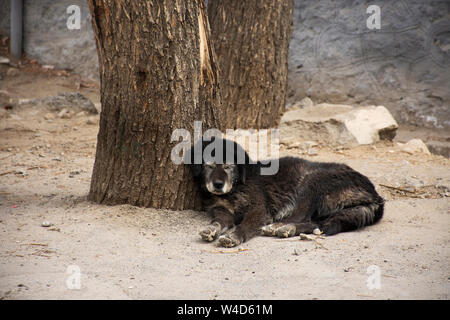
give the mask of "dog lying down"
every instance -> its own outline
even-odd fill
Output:
[[[186,162],[191,167],[194,178],[200,186],[203,208],[212,218],[211,224],[199,233],[202,239],[210,242],[218,238],[219,245],[226,247],[234,247],[259,234],[285,238],[299,235],[301,233],[313,233],[317,228],[326,235],[330,235],[353,230],[376,223],[382,218],[384,207],[384,199],[380,197],[368,178],[344,164],[313,162],[294,157],[283,157],[274,161],[278,161],[278,170],[275,174],[261,175],[263,168],[269,166],[259,162],[251,163],[249,156],[237,143],[227,140],[222,140],[223,152],[218,162],[205,160],[203,151],[214,141],[219,141],[214,139],[210,141],[202,141],[189,151],[192,161]],[[194,150],[197,154],[197,164],[194,163]],[[196,150],[201,150],[201,161]],[[211,154],[217,160],[214,149]],[[238,158],[239,153],[244,157]]]

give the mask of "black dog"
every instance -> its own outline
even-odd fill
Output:
[[[261,162],[251,163],[249,156],[237,143],[222,139],[223,153],[212,161],[202,157],[201,163],[190,164],[194,178],[200,184],[204,209],[213,217],[211,225],[199,233],[204,241],[212,241],[218,237],[220,246],[232,247],[240,244],[259,234],[282,237],[289,237],[305,233],[311,233],[317,228],[327,235],[353,230],[376,223],[383,217],[384,201],[378,194],[368,178],[344,164],[311,162],[300,158],[284,157],[277,160],[279,168],[277,173],[272,175],[262,175],[261,171],[265,166]],[[196,149],[202,152],[213,142],[204,140]],[[194,163],[194,147],[189,153]],[[214,157],[217,150],[212,151]],[[237,155],[243,155],[239,160]]]

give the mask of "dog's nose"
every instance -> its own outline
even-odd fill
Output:
[[[220,190],[223,188],[224,184],[224,182],[222,181],[214,181],[213,185],[215,189]]]

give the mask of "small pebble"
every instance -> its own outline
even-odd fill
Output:
[[[300,233],[300,240],[312,240],[312,239],[309,235],[302,233]]]
[[[47,221],[43,221],[41,225],[43,227],[49,227],[53,225],[51,222]]]
[[[313,234],[316,235],[321,235],[323,233],[319,228],[315,228],[313,231]]]

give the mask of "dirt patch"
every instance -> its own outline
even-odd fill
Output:
[[[198,233],[210,220],[201,212],[156,210],[125,205],[110,207],[86,202],[95,153],[99,117],[80,113],[64,117],[42,106],[16,104],[1,113],[0,125],[0,299],[107,299],[111,298],[126,299],[358,299],[448,299],[450,285],[449,216],[450,160],[441,156],[403,153],[394,142],[381,142],[375,145],[336,149],[318,144],[310,155],[300,148],[281,148],[281,155],[301,156],[311,160],[344,162],[370,177],[381,195],[387,199],[385,216],[380,223],[359,231],[306,241],[297,238],[281,239],[258,237],[237,248],[228,250],[201,241]],[[0,89],[13,100],[42,98],[62,92],[79,91],[95,103],[99,103],[98,86],[77,86],[85,81],[76,76],[21,69],[17,75],[7,75],[8,66],[0,66]],[[370,289],[371,265],[379,269],[380,287]],[[74,269],[81,272],[79,290],[70,286]]]

